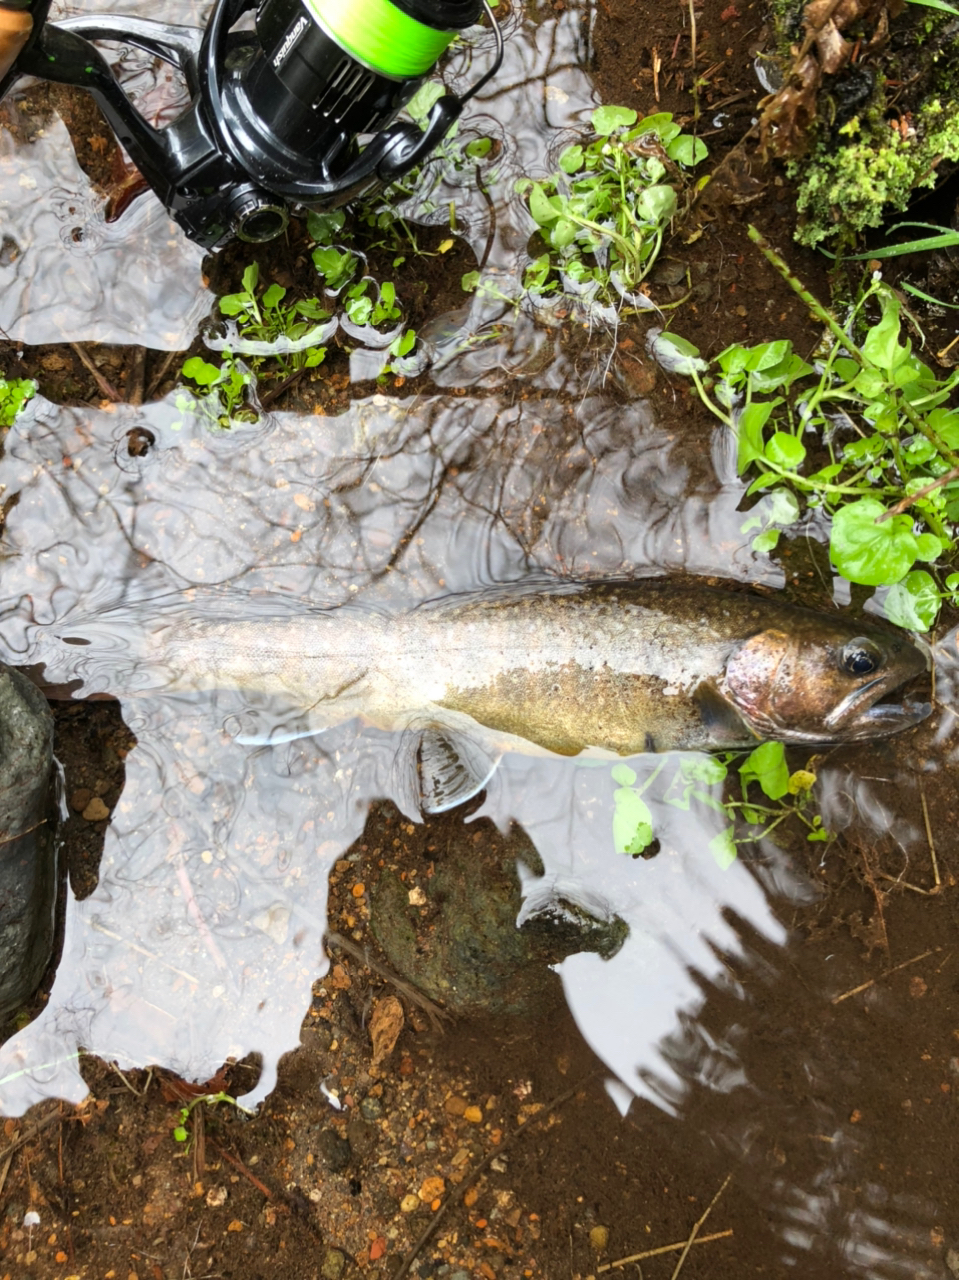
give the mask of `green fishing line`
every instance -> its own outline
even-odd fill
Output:
[[[356,0],[305,0],[306,6],[320,25],[360,62],[380,73],[402,79],[418,77],[430,70],[455,36],[456,32],[438,30],[422,23],[404,13],[387,0],[365,0],[359,5]]]

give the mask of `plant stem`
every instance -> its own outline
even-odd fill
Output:
[[[806,288],[790,269],[788,265],[757,228],[751,224],[747,227],[749,237],[793,290],[833,335],[836,340],[861,367],[882,373],[873,362],[868,359],[854,342],[844,331],[836,319]],[[914,428],[928,440],[951,466],[959,468],[959,455],[949,448],[934,429],[918,415],[909,403],[903,398],[900,404],[900,410]]]

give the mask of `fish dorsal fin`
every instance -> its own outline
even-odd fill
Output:
[[[420,729],[414,755],[418,777],[421,807],[424,813],[439,814],[464,803],[478,794],[490,779],[500,759],[500,753],[488,750],[484,745],[441,725]]]

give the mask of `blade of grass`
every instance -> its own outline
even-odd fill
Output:
[[[950,309],[959,309],[959,303],[949,303],[941,299],[933,297],[906,281],[900,281],[900,287],[907,292],[928,303]]]

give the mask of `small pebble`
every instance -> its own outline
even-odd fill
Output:
[[[478,1106],[473,1105],[466,1108],[463,1114],[465,1119],[471,1123],[478,1124],[482,1122],[483,1118],[483,1112]]]
[[[421,1203],[418,1196],[412,1193],[404,1196],[400,1203],[401,1212],[410,1213],[419,1208]]]
[[[377,1098],[367,1096],[360,1102],[360,1110],[361,1114],[365,1120],[372,1121],[378,1119],[382,1114],[383,1109],[382,1104]]]
[[[228,1193],[226,1188],[221,1186],[217,1186],[210,1188],[206,1195],[206,1204],[211,1208],[216,1208],[221,1206],[225,1203]]]
[[[609,1237],[609,1230],[606,1226],[599,1225],[592,1227],[589,1233],[589,1242],[592,1249],[597,1252],[602,1252],[607,1248]]]
[[[341,1173],[349,1166],[352,1154],[350,1144],[346,1138],[342,1137],[332,1128],[326,1128],[320,1132],[316,1140],[316,1148],[317,1154],[327,1168],[333,1173]]]
[[[462,1116],[465,1112],[468,1104],[465,1099],[459,1096],[454,1095],[445,1100],[444,1108],[449,1115],[456,1117]]]
[[[70,798],[70,804],[71,808],[78,812],[82,812],[90,802],[93,797],[93,792],[89,789],[85,788],[81,788],[74,791]]]
[[[101,798],[97,796],[93,796],[85,807],[82,812],[82,817],[89,822],[101,821],[110,817],[110,811]]]
[[[338,1280],[345,1270],[346,1262],[346,1256],[339,1250],[330,1248],[326,1251],[321,1267],[321,1275],[324,1280]]]
[[[424,1180],[419,1189],[418,1195],[420,1200],[425,1203],[431,1203],[444,1194],[445,1188],[445,1183],[443,1178],[438,1176],[431,1176]]]

